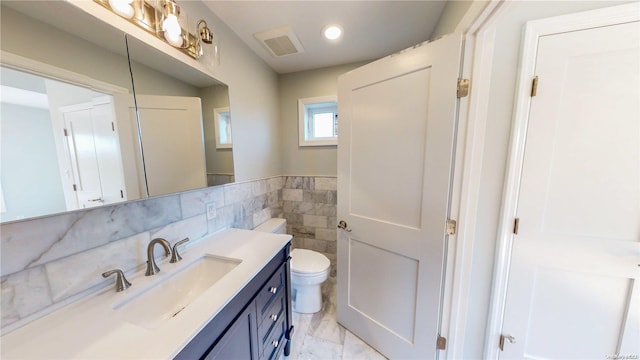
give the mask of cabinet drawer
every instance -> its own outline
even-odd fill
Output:
[[[277,327],[282,319],[286,317],[286,303],[285,305],[286,298],[283,294],[274,301],[268,311],[265,313],[266,315],[262,322],[258,327],[259,352],[262,352],[263,347],[268,346],[268,341],[273,334],[273,333],[278,331]]]
[[[285,267],[281,266],[273,275],[259,292],[256,298],[256,303],[258,311],[258,324],[260,325],[264,319],[264,318],[268,316],[268,311],[271,306],[279,297],[279,296],[285,292]]]
[[[285,317],[283,316],[269,334],[261,349],[259,349],[261,355],[259,359],[275,359],[280,349],[285,345],[285,341],[286,325]]]

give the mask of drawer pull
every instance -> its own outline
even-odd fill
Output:
[[[276,348],[278,347],[279,343],[279,341],[275,340],[272,342],[273,347]]]
[[[278,316],[277,314],[272,314],[270,318],[271,318],[271,320],[275,322],[276,320],[277,322]]]
[[[271,294],[276,294],[277,292],[277,288],[275,287],[270,287],[269,290],[269,292],[273,293]]]

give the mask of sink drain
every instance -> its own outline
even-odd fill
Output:
[[[171,317],[175,317],[177,315],[187,307],[185,306],[181,308],[172,315]]]

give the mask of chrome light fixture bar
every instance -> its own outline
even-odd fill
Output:
[[[214,41],[214,36],[204,20],[199,20],[191,30],[189,20],[186,14],[181,14],[180,8],[174,0],[92,0],[100,5],[167,43],[197,60],[201,58],[205,53],[203,44],[212,45],[213,57],[218,57],[218,48]]]

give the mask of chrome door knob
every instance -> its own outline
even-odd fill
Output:
[[[344,220],[340,220],[337,226],[337,227],[348,232],[350,232],[353,230],[349,228],[347,224]]]

